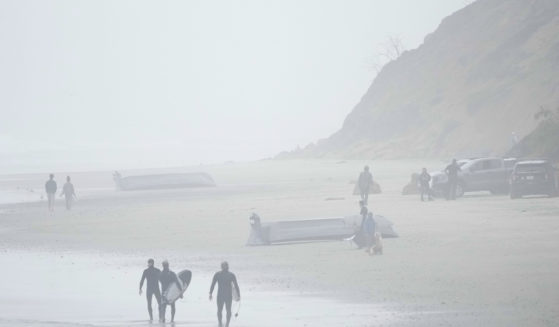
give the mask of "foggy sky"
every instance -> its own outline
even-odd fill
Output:
[[[407,49],[416,48],[426,35],[435,30],[442,18],[465,6],[465,0],[287,1],[0,1],[0,162],[1,172],[58,169],[101,169],[180,165],[265,158],[330,135],[342,126],[343,120],[367,89],[375,75],[374,65],[380,45],[390,36],[400,36]]]

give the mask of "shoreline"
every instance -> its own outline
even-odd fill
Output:
[[[49,272],[57,274],[57,280],[43,287],[41,280],[34,280],[30,277],[38,271],[24,273],[23,278],[30,280],[25,287],[20,286],[16,296],[9,299],[0,296],[0,303],[4,303],[4,309],[0,309],[0,326],[4,323],[12,325],[68,325],[109,326],[148,325],[147,320],[137,319],[148,315],[145,311],[145,297],[137,295],[137,286],[143,269],[142,258],[122,254],[61,252],[60,253],[19,250],[5,250],[0,255],[4,263],[24,265],[49,262],[57,268],[48,268]],[[309,314],[302,314],[293,308],[308,307],[313,309],[311,315],[322,315],[322,322],[318,324],[307,323],[308,326],[337,326],[341,323],[359,324],[363,317],[374,317],[378,321],[382,315],[385,323],[395,319],[392,311],[380,306],[366,303],[347,303],[326,297],[321,293],[299,292],[275,288],[263,289],[257,285],[240,280],[244,300],[237,323],[246,326],[282,326],[295,324]],[[180,261],[172,261],[170,266],[180,267],[173,270],[179,271],[185,268],[193,271],[193,281],[185,294],[185,298],[177,303],[177,325],[184,324],[198,326],[213,326],[215,318],[214,308],[216,302],[208,303],[207,292],[214,271],[197,266],[184,266]],[[61,302],[60,297],[67,301],[71,299],[81,306],[88,305],[87,314],[66,311],[57,306],[47,312],[43,311],[33,320],[25,318],[27,310],[34,307],[40,308],[42,302],[47,301],[52,304]],[[275,312],[275,307],[283,307],[286,312],[282,315],[283,321],[268,321],[267,317]],[[112,290],[110,292],[100,291],[98,282],[91,285],[85,282],[94,278]],[[24,301],[29,305],[23,312],[12,304]],[[72,292],[74,282],[82,285],[81,294]],[[73,277],[69,286],[64,280],[66,275]],[[22,277],[19,271],[17,279]],[[233,309],[238,309],[236,302]],[[38,292],[41,296],[32,295]]]

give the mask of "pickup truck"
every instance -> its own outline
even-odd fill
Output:
[[[465,159],[458,161],[461,169],[458,175],[458,184],[456,192],[456,197],[461,197],[467,192],[488,191],[494,194],[508,194],[510,187],[510,176],[516,159],[512,158],[503,159],[501,158],[476,158],[474,159]],[[435,195],[440,196],[445,196],[448,191],[448,178],[444,171],[430,173],[432,177],[431,183],[431,187]]]

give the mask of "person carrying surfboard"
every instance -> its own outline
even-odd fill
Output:
[[[217,314],[219,325],[221,327],[223,326],[222,321],[222,311],[225,304],[227,314],[226,327],[229,327],[231,316],[231,310],[234,291],[237,299],[240,300],[240,290],[235,275],[229,271],[229,264],[225,261],[221,263],[221,271],[215,273],[210,287],[209,298],[211,302],[213,295],[213,291],[216,284],[218,284],[217,299]]]
[[[171,283],[175,283],[181,291],[182,289],[182,285],[177,276],[174,272],[169,269],[169,263],[166,259],[162,263],[163,270],[161,272],[159,277],[159,281],[161,284],[161,288],[164,292],[173,284]],[[174,322],[175,312],[176,312],[175,303],[167,303],[163,297],[160,310],[160,322],[165,322],[166,306],[169,305],[171,306],[171,322]],[[180,298],[183,297],[181,293]]]
[[[158,305],[158,312],[161,313],[161,294],[159,286],[159,276],[161,272],[159,269],[154,267],[154,260],[150,258],[148,261],[148,268],[144,270],[140,283],[139,290],[139,294],[142,295],[142,290],[144,281],[147,281],[146,286],[146,291],[147,305],[150,321],[153,321],[152,304],[152,299],[154,295]]]

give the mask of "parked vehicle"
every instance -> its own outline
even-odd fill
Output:
[[[510,181],[511,187],[511,191],[510,196],[512,200],[527,195],[547,195],[551,197],[557,195],[558,190],[557,171],[548,160],[528,160],[517,162],[512,172]]]
[[[499,158],[476,158],[474,159],[465,159],[458,161],[461,169],[458,175],[458,185],[456,191],[456,196],[461,197],[465,192],[485,191],[489,191],[493,194],[508,194],[510,185],[509,180],[516,159],[512,158],[503,159]],[[442,171],[440,172],[432,173],[432,188],[436,196],[442,196],[448,193],[448,176]]]

